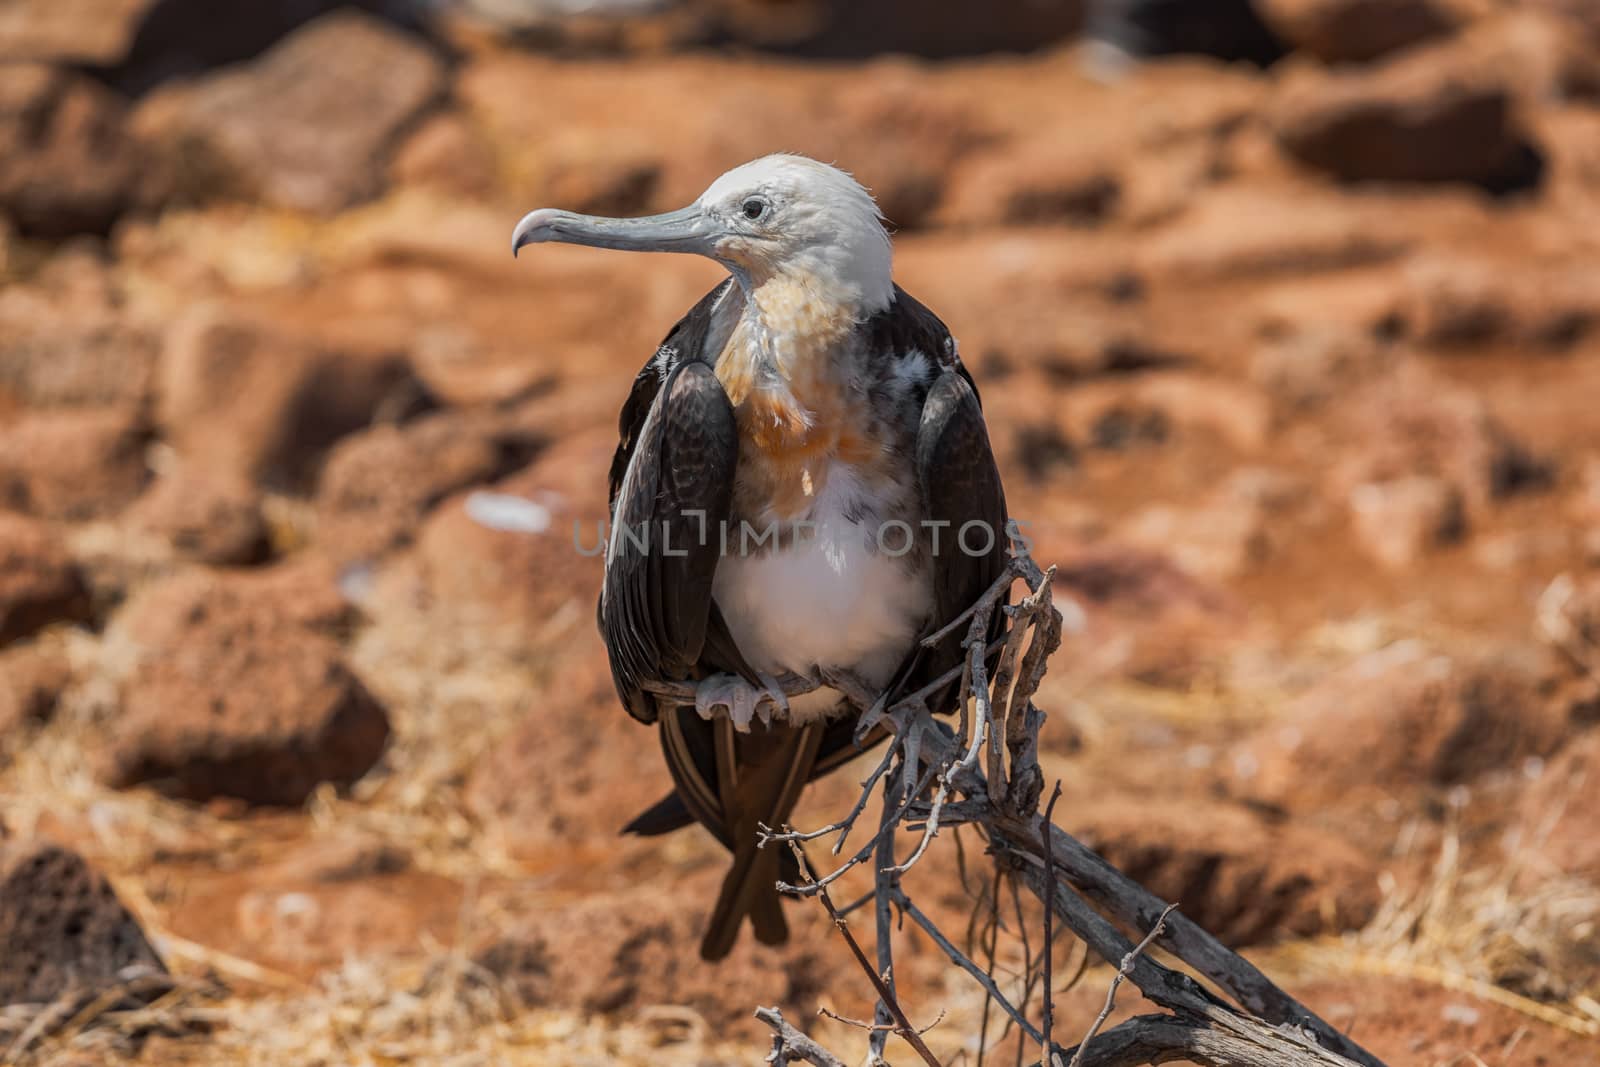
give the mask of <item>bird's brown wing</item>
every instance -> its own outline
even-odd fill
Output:
[[[960,372],[948,369],[932,384],[924,405],[916,458],[925,519],[938,523],[943,535],[936,547],[932,568],[937,629],[967,610],[1003,573],[1008,559],[1007,508],[975,390]],[[961,663],[966,629],[960,626],[931,648],[921,650],[903,685],[905,693],[918,691]],[[953,682],[928,698],[928,706],[938,712],[949,710],[959,686]],[[1005,616],[998,609],[991,618],[990,641],[1002,631]]]
[[[637,379],[622,414],[620,440],[611,472],[612,524],[598,618],[618,695],[631,714],[648,724],[657,718],[655,699],[645,686],[651,681],[681,681],[701,676],[709,648],[718,668],[750,675],[712,602],[712,586],[720,552],[720,530],[728,520],[738,453],[738,433],[730,403],[710,364],[701,357],[715,292],[678,325]]]
[[[896,286],[896,301],[879,325],[878,350],[899,353],[917,351],[928,355],[937,368],[922,400],[914,457],[924,524],[922,534],[933,557],[932,573],[936,631],[968,608],[1002,575],[1008,559],[1008,515],[1004,491],[984,421],[978,390],[946,326],[934,313]],[[898,672],[891,696],[897,697],[920,690],[961,663],[964,629],[959,629],[932,648],[914,648]],[[936,712],[951,711],[959,686],[953,683],[928,697],[928,706]],[[991,622],[990,641],[1003,630],[1004,616],[997,610]]]

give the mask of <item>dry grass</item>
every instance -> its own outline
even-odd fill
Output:
[[[1313,976],[1350,973],[1408,977],[1475,996],[1580,1035],[1600,1037],[1600,885],[1541,869],[1535,848],[1514,847],[1504,862],[1464,867],[1460,838],[1453,832],[1444,838],[1430,876],[1413,890],[1404,889],[1390,876],[1386,876],[1385,899],[1376,917],[1365,929],[1345,937],[1288,947],[1277,954],[1299,973]]]

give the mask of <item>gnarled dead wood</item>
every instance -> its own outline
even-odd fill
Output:
[[[1382,1063],[1269,980],[1261,971],[1038,813],[1043,778],[1036,757],[1044,717],[1032,700],[1061,638],[1062,618],[1052,602],[1052,571],[1043,571],[1018,547],[1002,580],[930,641],[967,625],[958,729],[931,716],[925,696],[955,680],[955,673],[891,705],[845,672],[784,677],[779,682],[790,697],[827,686],[839,692],[862,712],[860,736],[884,723],[893,731],[890,748],[863,786],[863,796],[844,819],[816,832],[766,827],[766,842],[800,843],[836,834],[835,856],[866,806],[867,794],[884,781],[884,816],[876,834],[827,875],[807,875],[799,885],[779,887],[800,896],[820,896],[837,923],[843,918],[826,895],[827,886],[855,866],[874,861],[880,962],[888,964],[888,909],[897,905],[955,964],[976,978],[989,998],[1029,1036],[1047,1046],[1049,1066],[1114,1067],[1179,1060],[1224,1067],[1383,1067]],[[957,822],[978,827],[997,862],[1006,865],[1086,946],[1167,1013],[1141,1016],[1101,1033],[1107,1010],[1077,1048],[1061,1049],[1006,999],[984,969],[963,954],[907,896],[901,883],[943,828]],[[890,1031],[910,1041],[925,1061],[932,1058],[893,997],[892,972],[874,970],[853,941],[851,945],[879,993],[879,1012],[872,1033],[874,1058]],[[773,1060],[803,1059],[827,1067],[840,1060],[801,1037],[771,1008],[756,1014],[775,1029]],[[1233,999],[1231,1005],[1185,974],[1166,967],[1143,952],[1152,943],[1178,958]],[[919,842],[906,861],[894,863],[893,833],[903,826],[920,828]],[[663,699],[693,704],[692,684],[657,686]],[[997,642],[987,640],[995,611],[1006,614],[1008,632]],[[1010,588],[1018,578],[1028,586],[1027,595],[1008,607]],[[988,676],[988,659],[998,651],[994,678]]]

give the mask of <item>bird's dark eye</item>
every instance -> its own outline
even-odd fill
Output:
[[[741,209],[743,216],[752,221],[760,219],[767,212],[768,206],[766,200],[756,197],[752,197],[743,202]]]

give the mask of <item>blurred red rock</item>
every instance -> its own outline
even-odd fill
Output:
[[[0,61],[33,60],[88,66],[107,66],[124,57],[141,19],[157,0],[10,0],[0,11]]]
[[[1371,380],[1387,366],[1390,357],[1383,344],[1369,333],[1343,326],[1313,324],[1292,329],[1286,335],[1263,340],[1252,361],[1250,377],[1289,409],[1303,409],[1325,405],[1346,393],[1351,387]]]
[[[110,272],[90,257],[62,254],[30,283],[0,286],[0,403],[7,397],[28,407],[112,407],[139,411],[151,396],[158,345],[158,332],[129,315],[111,286],[98,284],[95,276]]]
[[[1465,347],[1499,342],[1555,351],[1574,345],[1600,322],[1600,300],[1582,267],[1529,270],[1512,263],[1424,255],[1407,265],[1404,318],[1412,335],[1421,343],[1450,347]]]
[[[247,564],[261,561],[268,552],[268,529],[263,516],[261,494],[246,481],[180,464],[163,476],[121,516],[129,527],[164,539],[178,557],[210,564]]]
[[[1307,826],[1273,826],[1247,808],[1219,801],[1141,799],[1137,801],[1111,799],[1074,804],[1062,824],[1115,866],[1165,900],[1180,902],[1186,916],[1231,945],[1247,945],[1275,937],[1305,936],[1359,928],[1374,915],[1380,897],[1376,860],[1345,840]]]
[[[32,642],[0,651],[0,739],[9,736],[18,729],[45,723],[54,712],[60,697],[72,679],[71,664],[64,649],[56,642]]]
[[[461,113],[443,111],[428,116],[405,139],[396,151],[390,167],[390,179],[397,186],[418,186],[460,198],[481,198],[492,194],[495,184],[495,162],[492,149]]]
[[[116,513],[133,500],[150,480],[145,456],[146,432],[141,417],[124,409],[34,410],[0,429],[0,504],[47,518],[79,519]]]
[[[653,70],[619,63],[605,67],[611,93],[602,99],[591,91],[589,70],[554,61],[513,61],[501,55],[464,69],[458,90],[475,124],[495,142],[506,146],[511,179],[527,201],[605,213],[633,213],[679,207],[695,199],[720,172],[777,149],[771,131],[783,129],[782,149],[842,162],[875,193],[884,212],[898,228],[924,225],[943,195],[948,172],[960,156],[985,137],[987,128],[968,105],[950,93],[932,92],[917,71],[881,61],[857,79],[838,80],[801,68],[782,80],[767,77],[762,66],[744,61],[684,61]],[[684,108],[669,103],[681,99],[700,99],[704,106]]]
[[[1236,183],[1205,198],[1140,246],[1138,260],[1143,269],[1192,281],[1275,277],[1369,265],[1397,257],[1415,240],[1390,217],[1368,210],[1367,206],[1336,195],[1307,192],[1295,195]]]
[[[616,437],[611,430],[591,430],[555,443],[525,469],[481,491],[457,495],[435,510],[423,524],[414,549],[420,580],[430,600],[467,625],[527,636],[555,625],[593,627],[594,597],[599,591],[606,505],[603,489]]]
[[[1315,71],[1302,67],[1287,73],[1273,106],[1271,123],[1280,144],[1293,158],[1345,181],[1463,182],[1501,191],[1536,183],[1539,172],[1538,156],[1516,114],[1511,93],[1499,71],[1485,68],[1474,51],[1453,41],[1404,52],[1368,70]]]
[[[1538,780],[1522,799],[1520,810],[1523,823],[1534,835],[1529,842],[1547,861],[1566,873],[1591,879],[1600,877],[1600,836],[1595,833],[1594,814],[1600,807],[1600,731],[1591,729],[1571,739],[1544,767]]]
[[[1237,787],[1248,797],[1299,811],[1379,795],[1400,796],[1420,787],[1462,784],[1485,772],[1516,767],[1526,757],[1547,754],[1560,742],[1565,715],[1540,692],[1536,671],[1511,659],[1453,658],[1405,641],[1368,655],[1327,676],[1287,705],[1283,715],[1240,751],[1233,765]]]
[[[386,409],[401,412],[421,394],[404,353],[386,350],[335,350],[221,309],[201,306],[173,325],[168,335],[158,372],[158,421],[183,460],[221,475],[276,486],[298,486],[314,478],[327,448],[344,435],[368,425]]]
[[[32,63],[0,63],[0,205],[24,232],[55,238],[77,233],[102,233],[136,200],[144,159],[142,150],[125,123],[125,104],[111,92],[85,76]]]
[[[325,560],[303,554],[266,568],[253,570],[222,570],[193,566],[139,590],[117,613],[111,624],[117,640],[129,643],[140,658],[148,658],[181,644],[191,629],[211,623],[242,633],[253,630],[302,629],[333,637],[345,636],[353,624],[355,612],[340,590],[337,570]]]
[[[421,40],[368,15],[347,11],[324,16],[299,29],[257,59],[186,83],[158,89],[141,103],[134,125],[142,135],[197,174],[175,179],[211,196],[223,192],[297,210],[329,214],[373,197],[383,189],[396,138],[440,100],[447,87],[444,63]]]
[[[1292,47],[1329,63],[1364,62],[1418,43],[1447,35],[1460,24],[1460,14],[1449,0],[1263,0],[1260,4],[1265,22]]]
[[[1532,454],[1489,411],[1483,399],[1473,391],[1445,381],[1411,363],[1357,391],[1345,414],[1351,441],[1358,442],[1332,467],[1332,487],[1352,500],[1357,486],[1419,476],[1438,479],[1463,500],[1468,519],[1476,518],[1508,495],[1548,485],[1551,474],[1548,462]],[[1440,518],[1448,512],[1446,494],[1429,491],[1435,503],[1431,513]],[[1424,496],[1413,487],[1407,508],[1415,513]]]
[[[1053,143],[1029,144],[1016,150],[980,155],[978,159],[960,168],[939,215],[941,221],[958,226],[1064,223],[1089,226],[1103,221],[1117,209],[1122,183],[1115,163],[1095,153]]]
[[[1462,494],[1459,488],[1439,478],[1422,475],[1412,475],[1358,485],[1350,490],[1349,508],[1356,538],[1363,549],[1386,568],[1402,570],[1413,565],[1426,553],[1438,547],[1460,541],[1468,530]]]
[[[699,908],[687,907],[649,887],[638,886],[605,900],[578,901],[528,920],[479,949],[475,960],[530,1005],[569,1006],[604,1015],[631,1015],[648,1006],[665,1004],[689,1007],[713,1026],[731,1026],[748,1016],[750,1003],[783,1003],[808,1016],[833,978],[842,978],[849,959],[829,959],[817,952],[772,950],[744,937],[729,958],[713,968],[700,963],[696,950],[704,917]],[[790,922],[806,929],[804,944],[821,945],[825,920],[817,921],[822,909],[803,901],[784,907]],[[715,880],[700,876],[689,899],[714,900]],[[742,990],[737,998],[726,995],[729,988]]]
[[[490,412],[428,416],[401,426],[379,426],[344,439],[330,454],[317,489],[317,543],[322,550],[343,561],[375,557],[410,539],[425,514],[451,493],[500,475],[509,457],[513,463],[531,452],[531,442],[497,441],[494,433],[496,417]]]
[[[339,642],[329,635],[346,614],[330,573],[313,564],[296,563],[256,574],[230,575],[199,570],[167,579],[139,593],[113,621],[120,639],[131,643],[137,663],[123,686],[122,712],[102,751],[101,774],[118,788],[148,781],[186,798],[234,797],[256,804],[297,805],[322,781],[347,786],[369,770],[381,755],[390,735],[386,713],[345,664]]]
[[[657,735],[621,711],[608,670],[598,654],[579,666],[558,669],[553,683],[530,695],[532,708],[520,728],[477,765],[467,786],[466,801],[476,816],[497,827],[513,854],[531,858],[546,856],[562,849],[579,848],[598,834],[613,838],[630,818],[649,807],[671,789],[671,779],[662,772]],[[551,767],[560,767],[565,789],[528,790],[528,782],[546,777]],[[579,647],[599,653],[598,636],[585,633]],[[596,795],[607,796],[605,813],[598,818],[589,800]],[[583,731],[571,730],[572,716],[580,716],[587,725]],[[560,703],[560,715],[540,710]]]
[[[0,645],[24,637],[53,622],[85,619],[89,608],[87,591],[55,526],[0,509]]]

